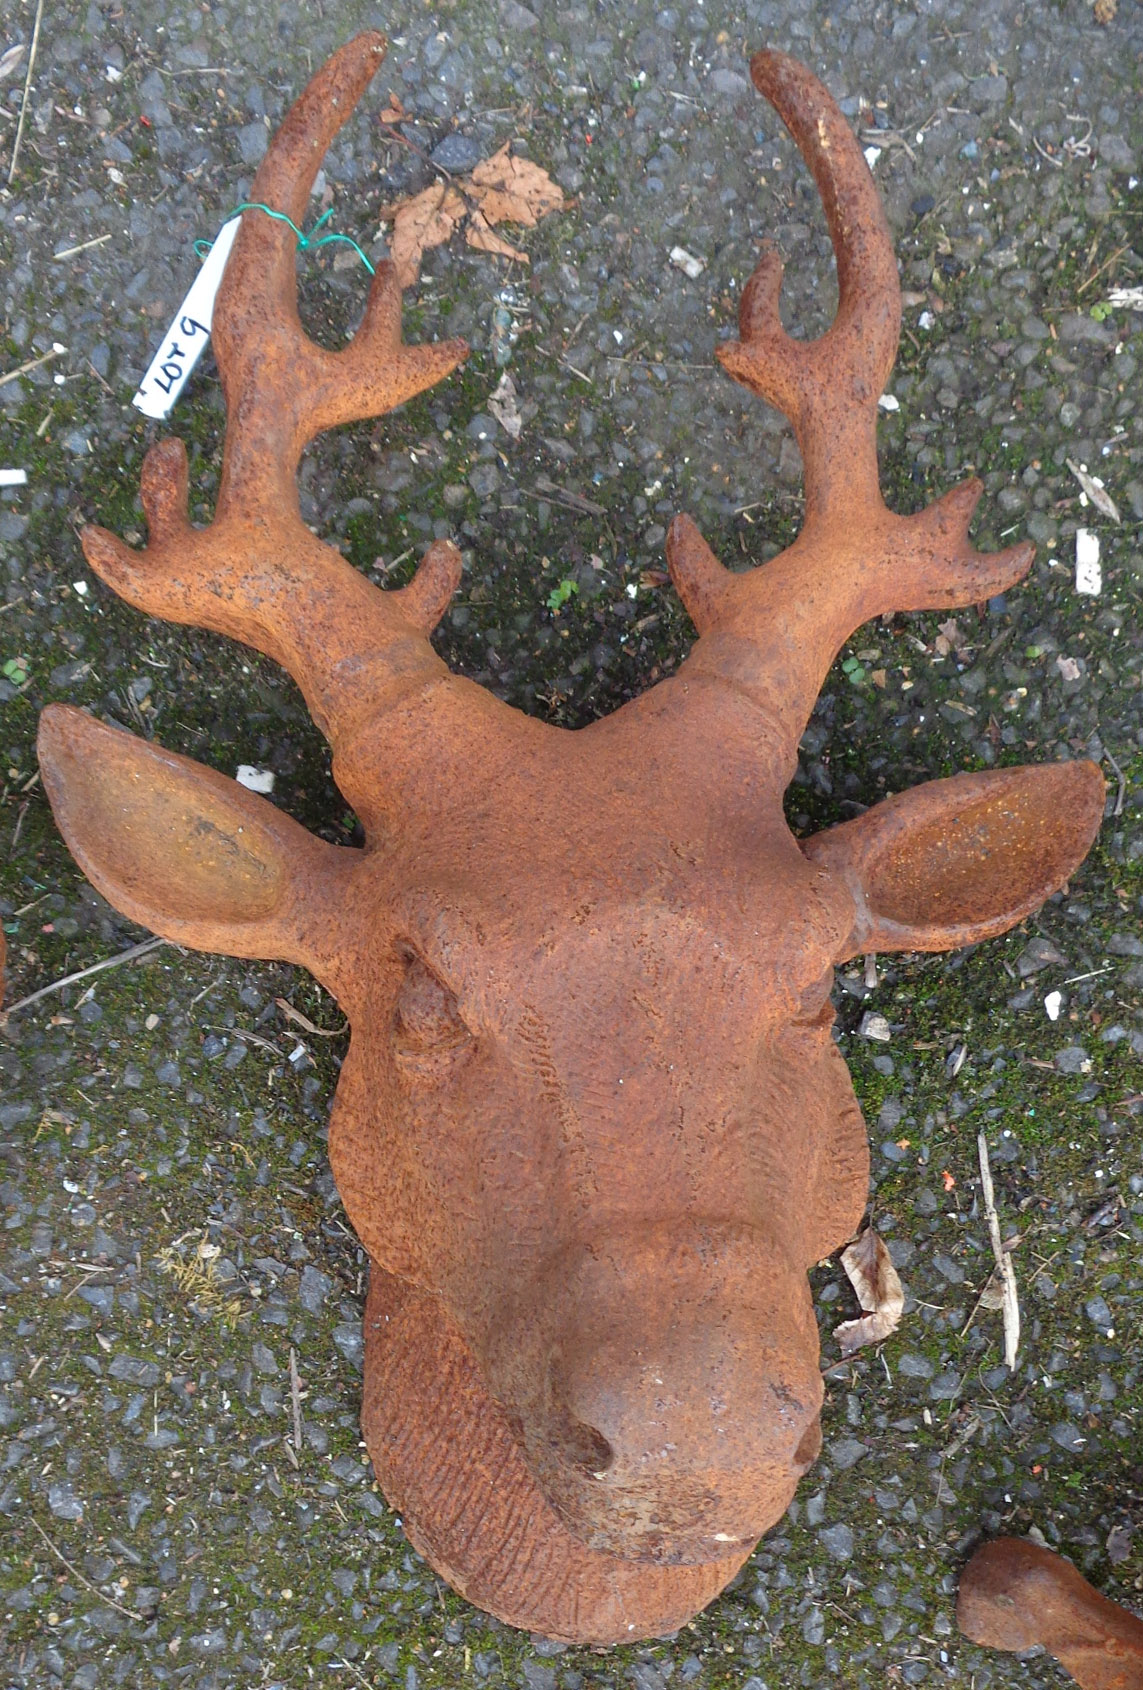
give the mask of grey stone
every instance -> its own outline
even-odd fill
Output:
[[[62,1520],[77,1522],[84,1518],[84,1504],[76,1495],[70,1481],[65,1479],[51,1483],[48,1490],[48,1505],[53,1515]]]
[[[1114,1316],[1104,1296],[1097,1295],[1086,1302],[1084,1306],[1087,1315],[1094,1325],[1106,1331],[1114,1327]]]
[[[307,1265],[302,1271],[298,1293],[299,1301],[307,1312],[316,1315],[320,1314],[333,1285],[333,1280],[313,1266]]]
[[[113,1358],[108,1367],[108,1372],[111,1377],[117,1380],[146,1387],[158,1384],[162,1377],[162,1370],[154,1363],[126,1355],[118,1355]]]
[[[250,166],[259,164],[267,149],[269,137],[269,133],[264,122],[260,120],[246,125],[237,131],[237,141],[240,155],[244,163]]]
[[[430,154],[433,163],[453,174],[471,171],[481,160],[484,155],[484,150],[479,142],[473,138],[455,132],[445,137]]]
[[[854,1534],[852,1528],[844,1523],[837,1523],[818,1532],[818,1540],[833,1559],[841,1561],[848,1560],[852,1555],[854,1547]]]

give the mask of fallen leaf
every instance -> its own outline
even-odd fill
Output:
[[[956,1180],[950,1170],[946,1169],[942,1171],[942,1179],[945,1191],[950,1192],[956,1188]]]
[[[387,107],[379,114],[379,121],[386,124],[394,124],[405,120],[407,113],[398,95],[390,89]]]
[[[1109,24],[1115,19],[1117,12],[1117,0],[1094,0],[1093,11],[1094,20],[1097,24],[1105,26]]]
[[[529,159],[512,156],[506,143],[492,156],[475,167],[464,186],[477,201],[488,223],[515,222],[527,227],[535,226],[541,217],[564,207],[563,191],[542,168]]]
[[[1101,513],[1107,516],[1117,524],[1121,523],[1120,513],[1114,501],[1106,490],[1101,480],[1092,476],[1081,466],[1068,457],[1067,465],[1077,480],[1090,501]]]
[[[417,195],[381,208],[381,221],[393,223],[389,253],[402,288],[412,285],[418,277],[421,259],[425,250],[446,242],[466,215],[467,206],[457,189],[443,182],[435,183]]]
[[[0,79],[5,78],[13,73],[19,65],[25,51],[25,44],[17,43],[4,51],[0,58]]]
[[[513,246],[497,234],[490,226],[481,210],[475,208],[470,211],[465,230],[466,243],[475,249],[527,263],[529,259],[527,253]]]
[[[1073,682],[1078,681],[1081,676],[1081,672],[1078,660],[1069,656],[1059,655],[1056,659],[1056,667],[1064,681]]]
[[[489,396],[488,409],[512,439],[518,439],[522,430],[523,422],[517,403],[517,393],[514,382],[505,370],[493,394]]]
[[[897,1328],[903,1312],[905,1295],[884,1240],[870,1227],[842,1253],[841,1261],[860,1305],[866,1312],[861,1318],[843,1323],[835,1328],[834,1336],[840,1344],[843,1356],[849,1356],[866,1345],[881,1342]]]

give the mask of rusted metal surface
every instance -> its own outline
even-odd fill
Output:
[[[1022,1651],[1041,1645],[1069,1671],[1083,1690],[1143,1690],[1143,1621],[1093,1588],[1067,1559],[1023,1539],[1000,1539],[976,1551],[962,1575],[956,1616],[961,1631],[974,1642],[999,1650]]]
[[[778,324],[778,260],[766,255],[743,297],[740,341],[719,351],[728,371],[793,417],[807,469],[806,523],[794,546],[760,570],[727,573],[685,516],[669,532],[669,567],[702,636],[678,673],[611,716],[574,733],[526,717],[445,668],[428,641],[460,575],[456,548],[438,541],[403,591],[379,592],[300,521],[294,473],[303,444],[323,428],[388,409],[456,366],[464,345],[401,346],[399,289],[382,266],[359,334],[337,355],[312,346],[296,318],[293,235],[268,217],[244,218],[215,315],[229,426],[216,518],[205,531],[187,525],[185,450],[169,439],[147,454],[142,485],[151,543],[139,553],[100,529],[83,536],[90,565],[139,610],[244,639],[288,668],[333,747],[335,778],[366,829],[363,851],[330,847],[227,778],[59,706],[43,713],[40,764],[60,828],[90,879],[125,913],[182,944],[304,964],[340,999],[353,1029],[330,1124],[331,1161],[346,1208],[372,1260],[363,1423],[376,1468],[413,1541],[457,1588],[510,1622],[574,1641],[622,1641],[673,1629],[718,1591],[785,1507],[820,1446],[818,1339],[805,1270],[852,1235],[867,1202],[867,1135],[830,1026],[833,965],[866,950],[944,950],[1002,933],[1066,880],[1089,848],[1103,808],[1103,778],[1090,762],[966,775],[895,796],[847,824],[799,843],[786,826],[781,801],[817,691],[840,645],[864,619],[887,611],[970,604],[1013,585],[1030,565],[1031,546],[978,556],[965,535],[980,489],[972,482],[908,519],[887,512],[877,484],[876,407],[896,346],[900,298],[888,229],[858,145],[825,89],[790,58],[763,52],[751,64],[755,82],[788,122],[818,178],[839,262],[838,321],[818,343],[794,343]],[[340,51],[309,85],[272,145],[249,196],[301,220],[321,155],[380,61],[384,43],[367,34]]]

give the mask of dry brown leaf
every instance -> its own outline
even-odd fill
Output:
[[[1100,25],[1108,25],[1115,19],[1117,12],[1117,0],[1094,0],[1093,13],[1094,21]]]
[[[381,220],[394,224],[390,243],[390,257],[395,267],[402,288],[410,286],[416,281],[424,251],[447,241],[466,215],[467,206],[456,188],[442,182],[435,183],[418,195],[381,208]]]
[[[486,220],[491,224],[508,221],[532,228],[542,217],[564,207],[563,191],[542,168],[529,159],[511,156],[508,142],[490,158],[475,166],[465,187],[478,202]]]
[[[399,97],[390,89],[387,107],[379,114],[379,122],[392,125],[404,121],[407,115],[406,111]]]
[[[904,1295],[900,1281],[883,1240],[871,1227],[842,1253],[841,1261],[862,1309],[867,1311],[861,1318],[843,1323],[835,1329],[834,1335],[841,1345],[843,1356],[849,1356],[866,1345],[881,1342],[895,1330],[900,1321],[904,1305]]]
[[[543,169],[529,160],[511,157],[508,142],[495,155],[476,166],[471,174],[452,183],[438,182],[417,195],[381,208],[381,220],[394,224],[389,250],[402,288],[415,283],[425,250],[444,243],[463,222],[467,244],[474,249],[528,263],[528,255],[495,233],[492,225],[507,220],[532,228],[542,216],[564,207],[564,194]],[[394,110],[401,105],[393,96]]]
[[[473,209],[470,213],[469,220],[465,228],[465,238],[468,245],[476,249],[524,262],[530,262],[527,253],[511,245],[491,228],[481,210]]]

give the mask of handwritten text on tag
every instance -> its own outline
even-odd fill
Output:
[[[163,419],[168,416],[209,339],[215,300],[240,220],[234,217],[223,226],[165,336],[133,400],[134,405],[150,418]]]

